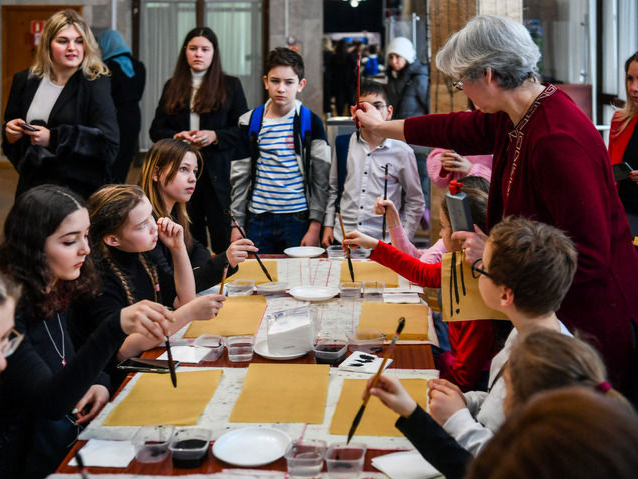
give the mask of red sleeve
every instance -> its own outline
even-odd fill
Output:
[[[375,261],[391,269],[407,279],[411,282],[420,286],[435,288],[439,288],[441,284],[441,263],[428,264],[422,262],[418,259],[400,251],[392,246],[387,244],[380,240],[378,245],[372,252],[370,259]]]
[[[487,370],[488,362],[494,354],[494,335],[491,320],[476,320],[474,321],[449,322],[449,337],[451,350],[437,358],[437,366],[440,370],[440,377],[455,383],[464,391],[473,390],[483,371]]]
[[[428,146],[452,149],[462,155],[473,155],[492,154],[494,149],[494,140],[497,136],[496,131],[505,128],[508,132],[512,125],[506,114],[485,114],[477,110],[469,112],[455,112],[447,114],[430,114],[406,119],[404,125],[404,134],[407,143]],[[498,124],[504,122],[509,122],[509,127]]]

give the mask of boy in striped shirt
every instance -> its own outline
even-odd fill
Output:
[[[327,144],[321,119],[302,105],[296,98],[297,93],[302,91],[305,85],[303,59],[295,52],[286,48],[276,48],[268,54],[264,79],[265,87],[270,97],[266,104],[241,116],[239,122],[241,132],[238,150],[240,159],[233,161],[231,167],[231,208],[234,216],[262,253],[280,253],[286,248],[294,246],[318,246],[320,230],[326,207],[330,164],[330,150]],[[241,237],[240,232],[233,227],[231,242]]]

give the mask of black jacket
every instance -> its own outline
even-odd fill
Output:
[[[141,128],[141,111],[139,105],[144,91],[146,79],[146,71],[143,64],[128,54],[128,52],[109,59],[106,63],[111,72],[111,93],[116,110],[120,136],[120,149],[111,171],[115,182],[125,182],[129,167],[137,150],[138,138]],[[132,63],[135,73],[133,77],[129,77],[123,73],[119,63],[114,60],[120,56],[128,56]]]
[[[448,479],[461,479],[465,474],[468,465],[473,460],[473,456],[459,444],[428,414],[418,405],[414,412],[407,418],[400,417],[396,422],[396,426],[415,447],[423,457]]]
[[[16,312],[16,329],[25,334],[25,338],[13,355],[7,358],[7,368],[0,377],[0,478],[25,478],[44,477],[53,472],[63,459],[78,434],[78,429],[68,418],[74,417],[70,412],[90,387],[96,383],[109,387],[108,378],[102,371],[109,359],[119,347],[126,336],[121,329],[119,317],[114,317],[100,325],[86,340],[83,346],[75,350],[68,334],[66,313],[61,312],[59,324],[56,314],[47,319],[48,331],[43,320],[26,317],[20,308]],[[63,342],[66,365],[62,366],[60,357],[54,346],[61,350]]]
[[[214,111],[200,115],[200,130],[214,130],[217,135],[217,144],[204,147],[199,150],[204,159],[204,170],[209,176],[216,192],[218,198],[224,210],[230,209],[230,163],[234,158],[235,145],[239,137],[238,118],[248,110],[242,86],[238,78],[224,75],[224,84],[226,92],[226,98],[222,107]],[[165,138],[172,138],[176,133],[189,130],[190,120],[190,108],[185,108],[175,114],[170,115],[165,112],[166,94],[170,79],[165,85],[149,131],[151,139],[155,142]]]
[[[2,148],[20,175],[16,196],[34,186],[45,183],[54,183],[64,185],[86,197],[108,181],[110,176],[109,168],[117,154],[119,146],[119,133],[114,105],[111,96],[110,78],[103,76],[91,81],[79,70],[69,79],[53,107],[48,122],[33,120],[34,125],[45,126],[52,131],[49,147],[32,146],[27,135],[11,145],[7,140],[5,131],[7,122],[17,118],[26,119],[27,112],[42,79],[30,76],[27,69],[14,75],[13,81],[4,116],[5,123],[2,130],[3,140]]]
[[[393,106],[394,118],[401,119],[417,116],[429,113],[429,65],[416,61],[401,69],[396,78],[389,72],[387,89],[390,104]]]
[[[193,238],[193,243],[191,247],[188,251],[188,255],[192,266],[196,285],[196,290],[198,293],[211,287],[217,284],[221,281],[223,274],[223,270],[227,260],[225,252],[212,256],[209,250],[203,246],[200,242]],[[156,265],[169,277],[174,275],[172,256],[169,249],[159,240],[154,249],[147,254]],[[237,271],[237,267],[229,267],[227,274],[228,278]]]

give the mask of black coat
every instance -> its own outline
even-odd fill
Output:
[[[423,457],[448,479],[461,479],[465,474],[467,468],[473,459],[471,453],[466,450],[451,436],[427,413],[418,405],[414,412],[407,418],[400,417],[395,425],[414,446]]]
[[[209,176],[220,203],[225,211],[230,208],[230,162],[234,157],[235,146],[239,138],[238,118],[248,110],[244,93],[239,79],[235,77],[224,75],[224,84],[226,92],[226,98],[222,107],[214,111],[200,115],[200,130],[214,130],[217,135],[217,144],[201,148],[200,152],[204,159],[204,170]],[[155,142],[165,138],[172,138],[177,133],[190,130],[190,108],[185,108],[178,112],[170,115],[166,113],[166,93],[170,80],[165,85],[149,131],[151,139]]]
[[[119,146],[119,132],[116,119],[116,114],[111,95],[110,78],[102,76],[90,82],[79,69],[68,81],[54,105],[47,122],[34,120],[33,124],[47,127],[51,132],[49,147],[32,146],[27,135],[11,145],[7,140],[5,131],[7,122],[17,118],[25,119],[41,79],[30,76],[27,69],[14,75],[13,81],[4,116],[5,123],[2,130],[3,140],[2,148],[20,175],[16,196],[34,186],[45,183],[54,183],[64,185],[86,197],[108,181],[110,176],[109,168],[115,159]]]
[[[106,63],[111,72],[111,89],[112,97],[117,113],[117,119],[120,135],[120,147],[119,152],[111,170],[114,180],[121,183],[125,182],[128,170],[137,150],[138,138],[141,128],[141,113],[139,104],[145,88],[146,72],[144,65],[126,53],[109,59]],[[123,73],[119,64],[115,59],[120,56],[128,56],[132,62],[135,73],[133,77],[129,77]]]
[[[416,61],[401,69],[396,78],[389,71],[387,90],[390,104],[393,106],[393,117],[397,119],[404,119],[429,113],[429,65]]]

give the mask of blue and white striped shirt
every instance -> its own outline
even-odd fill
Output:
[[[278,213],[293,213],[308,210],[304,187],[304,181],[297,162],[294,145],[293,123],[295,112],[294,107],[289,114],[284,117],[276,119],[263,119],[262,126],[258,136],[259,152],[256,168],[256,177],[250,211],[257,214],[265,212]]]

